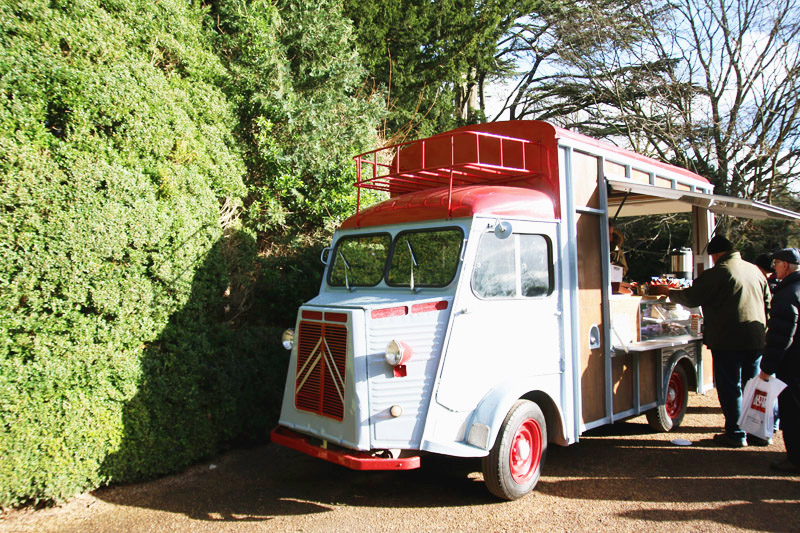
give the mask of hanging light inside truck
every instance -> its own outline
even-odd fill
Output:
[[[287,350],[291,350],[293,346],[295,334],[293,329],[288,329],[283,332],[282,337],[282,343],[283,347]]]
[[[388,364],[393,367],[393,373],[395,377],[404,377],[406,374],[406,367],[405,363],[411,358],[412,351],[409,345],[403,341],[393,340],[387,344],[385,352],[385,358]]]

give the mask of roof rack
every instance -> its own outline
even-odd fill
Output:
[[[388,192],[393,196],[428,189],[448,188],[448,209],[453,187],[473,185],[505,185],[530,186],[530,181],[542,178],[552,181],[550,174],[550,150],[538,140],[523,139],[476,131],[457,130],[428,138],[398,144],[374,150],[356,156],[357,182],[353,185],[358,188],[357,215],[360,208],[361,188]]]

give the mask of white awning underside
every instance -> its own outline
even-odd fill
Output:
[[[693,206],[704,208],[718,215],[725,215],[760,220],[767,219],[800,220],[800,214],[759,201],[655,186],[626,180],[607,179],[613,191],[629,193],[618,216],[623,217],[685,212],[690,212]],[[609,213],[613,216],[625,196],[614,195],[609,198]]]

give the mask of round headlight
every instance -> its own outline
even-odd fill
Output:
[[[288,350],[292,349],[294,342],[294,338],[295,334],[293,329],[288,329],[282,333],[282,343],[284,348]]]
[[[394,366],[398,365],[403,361],[404,349],[403,344],[395,340],[391,340],[387,345],[385,352],[385,358],[388,364]]]

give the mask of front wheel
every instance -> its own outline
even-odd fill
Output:
[[[670,376],[665,396],[665,403],[647,412],[646,415],[649,425],[655,430],[661,432],[668,432],[680,425],[685,414],[688,402],[688,380],[685,370],[679,365],[675,365]]]
[[[538,405],[528,400],[519,400],[514,405],[505,418],[499,434],[488,456],[482,459],[482,469],[486,486],[492,494],[506,500],[516,500],[532,490],[539,480],[547,449],[547,430],[544,417]]]

